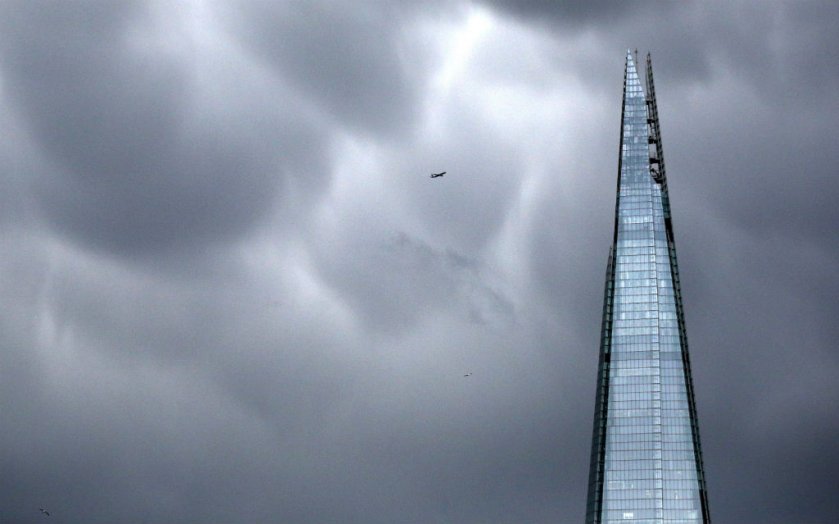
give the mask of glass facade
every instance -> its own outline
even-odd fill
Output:
[[[699,524],[710,522],[681,300],[678,273],[651,66],[648,55],[645,96],[632,54],[628,52],[626,59],[615,232],[607,269],[586,523]]]

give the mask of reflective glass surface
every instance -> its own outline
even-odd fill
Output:
[[[699,524],[709,521],[704,517],[700,489],[701,459],[698,451],[698,430],[688,394],[690,376],[683,344],[684,330],[680,326],[680,304],[673,273],[675,257],[665,224],[662,187],[651,175],[650,166],[648,107],[632,55],[627,54],[616,237],[610,267],[611,284],[607,289],[604,328],[604,341],[595,428],[592,474],[587,521],[600,523],[675,524]]]

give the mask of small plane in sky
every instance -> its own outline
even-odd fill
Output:
[[[444,172],[436,173],[432,173],[430,176],[430,178],[435,178],[444,176],[446,173],[446,171],[442,171]]]

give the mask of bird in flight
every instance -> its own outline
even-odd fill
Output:
[[[44,515],[49,516],[50,516],[50,513],[46,510],[43,508],[39,508],[39,509]]]
[[[432,173],[430,176],[430,178],[436,178],[444,176],[446,173],[446,171],[442,171],[444,172],[436,173]]]

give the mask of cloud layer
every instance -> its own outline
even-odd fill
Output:
[[[61,522],[217,522],[466,523],[573,522],[584,515],[603,280],[613,218],[623,59],[626,47],[653,52],[712,513],[718,522],[826,522],[839,511],[832,488],[839,467],[836,298],[839,292],[835,169],[839,75],[835,6],[817,3],[633,4],[522,2],[366,2],[346,8],[329,3],[195,2],[4,3],[0,13],[0,110],[3,193],[0,197],[0,400],[5,420],[0,434],[0,521],[35,522],[44,506]]]

